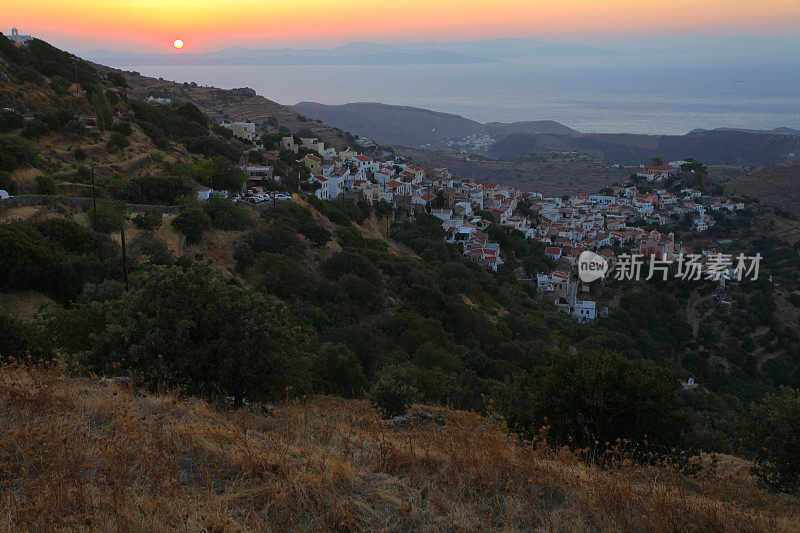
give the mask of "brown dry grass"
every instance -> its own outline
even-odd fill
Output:
[[[0,313],[3,313],[27,319],[35,317],[46,312],[51,312],[61,308],[55,301],[41,293],[30,290],[20,290],[0,293]]]
[[[124,386],[63,377],[56,371],[31,370],[5,366],[0,371],[0,530],[387,530],[506,530],[787,531],[800,529],[798,501],[762,493],[740,473],[726,475],[710,472],[690,480],[668,470],[624,465],[609,470],[587,467],[570,453],[520,444],[490,421],[472,413],[430,408],[444,417],[444,425],[426,421],[403,429],[383,426],[365,402],[323,397],[268,408],[264,414],[217,409],[199,400],[137,393]]]

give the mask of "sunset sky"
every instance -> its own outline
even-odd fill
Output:
[[[800,28],[800,0],[496,0],[415,0],[390,3],[362,0],[319,0],[310,2],[259,0],[4,0],[1,32],[8,33],[13,25],[23,33],[35,35],[63,47],[78,50],[103,49],[141,51],[169,51],[175,38],[185,41],[184,52],[213,50],[234,45],[253,47],[295,46],[330,46],[358,40],[393,42],[416,40],[466,40],[506,36],[525,37],[556,41],[595,41],[649,37],[666,37],[681,34],[729,35],[741,33],[767,37],[795,38]]]

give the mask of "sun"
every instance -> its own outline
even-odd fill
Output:
[[[183,41],[179,39],[178,39],[173,42],[173,46],[178,49],[182,48],[184,45]]]

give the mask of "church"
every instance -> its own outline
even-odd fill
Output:
[[[22,44],[26,43],[32,39],[32,35],[20,35],[17,28],[12,28],[10,37],[8,36],[9,39],[17,43],[22,43]]]

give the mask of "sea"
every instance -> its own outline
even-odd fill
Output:
[[[255,66],[120,66],[147,75],[179,82],[186,81],[223,88],[249,87],[271,100],[290,106],[304,100],[334,105],[352,102],[376,102],[417,107],[460,115],[481,122],[506,122],[532,120],[553,120],[582,132],[600,133],[684,134],[697,128],[709,129],[723,127],[758,129],[785,127],[800,129],[800,66],[753,64],[744,65],[709,62],[699,65],[661,64],[657,61],[635,64],[601,61],[540,62],[520,61],[455,65],[351,66],[347,65]]]

